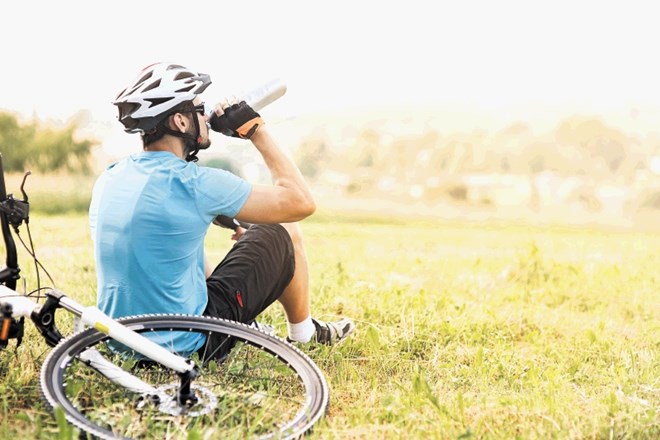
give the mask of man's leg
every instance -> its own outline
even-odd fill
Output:
[[[236,243],[207,280],[209,299],[205,315],[216,316],[230,314],[231,319],[243,322],[250,322],[277,299],[283,305],[287,317],[289,338],[294,341],[307,342],[313,337],[318,343],[333,344],[342,340],[353,330],[353,323],[346,319],[331,323],[326,323],[312,318],[310,312],[309,277],[307,262],[300,226],[296,223],[277,225],[252,225]]]
[[[334,344],[346,338],[354,329],[353,321],[346,319],[331,323],[326,323],[312,318],[310,310],[309,279],[308,267],[301,229],[298,223],[281,224],[289,234],[292,240],[295,260],[295,269],[293,277],[278,299],[282,305],[287,315],[289,339],[298,342],[308,342],[313,338],[318,342],[328,344]]]
[[[303,242],[301,229],[299,223],[287,223],[282,225],[288,232],[292,240],[294,252],[295,264],[295,269],[293,277],[278,299],[285,311],[289,323],[299,323],[307,319],[310,315],[309,276],[307,260]]]
[[[204,314],[214,316],[229,315],[232,320],[249,323],[271,304],[277,300],[293,278],[295,269],[294,251],[292,241],[285,229],[279,225],[252,225],[233,246],[222,261],[207,279],[208,297],[207,309]]]

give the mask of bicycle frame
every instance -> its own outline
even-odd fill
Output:
[[[177,372],[182,381],[177,398],[179,403],[193,402],[195,398],[190,389],[191,380],[197,375],[197,369],[193,361],[174,354],[158,344],[120,324],[94,306],[82,306],[58,290],[51,290],[46,293],[46,302],[42,305],[15,291],[16,284],[20,272],[15,243],[9,226],[17,230],[19,225],[28,220],[28,207],[27,196],[23,188],[27,172],[21,186],[24,200],[15,200],[11,194],[7,196],[2,163],[2,157],[0,153],[0,223],[6,251],[6,267],[0,271],[0,304],[2,323],[0,330],[0,348],[4,347],[10,337],[17,338],[19,345],[23,334],[24,317],[29,317],[50,346],[54,346],[63,338],[55,325],[55,310],[62,308],[78,317],[82,323],[93,328],[151,360]],[[95,350],[88,349],[80,354],[80,358],[116,384],[135,392],[157,395],[157,391],[151,386],[110,362]]]
[[[60,292],[52,290],[47,293],[48,298],[59,302],[59,306],[79,317],[81,322],[107,335],[114,340],[130,348],[146,357],[180,373],[190,372],[195,367],[192,362],[172,353],[154,342],[120,324],[94,306],[84,307]],[[16,292],[0,284],[0,302],[12,305],[12,317],[39,317],[42,306],[25,296],[17,296]],[[42,319],[34,324],[39,327],[43,324]],[[48,316],[47,320],[52,319]]]

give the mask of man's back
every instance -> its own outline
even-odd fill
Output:
[[[131,156],[107,169],[99,178],[94,188],[90,213],[90,224],[97,259],[98,305],[100,309],[114,317],[148,313],[184,313],[201,315],[207,303],[203,246],[205,234],[212,219],[220,213],[233,217],[249,195],[250,185],[227,172],[201,167],[183,160],[168,152],[144,152]]]

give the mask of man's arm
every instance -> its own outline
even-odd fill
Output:
[[[265,126],[260,126],[250,139],[262,156],[271,174],[273,181],[273,185],[254,185],[251,192],[242,208],[236,216],[238,220],[253,223],[285,223],[299,221],[314,213],[316,206],[309,188],[297,166],[289,159],[269,133]]]

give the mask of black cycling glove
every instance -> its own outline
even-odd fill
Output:
[[[224,110],[224,114],[218,117],[214,111],[209,120],[210,128],[225,135],[249,140],[256,130],[264,123],[259,114],[250,107],[244,100],[239,103],[231,105]]]

